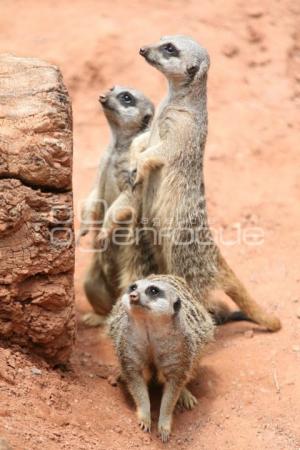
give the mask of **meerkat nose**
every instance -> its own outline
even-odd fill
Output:
[[[101,103],[105,103],[105,102],[107,99],[106,95],[103,94],[99,96],[99,102]]]
[[[130,303],[135,304],[139,303],[140,297],[138,292],[134,291],[129,294]]]
[[[145,56],[147,54],[149,49],[147,48],[149,47],[141,47],[139,51],[140,55]]]

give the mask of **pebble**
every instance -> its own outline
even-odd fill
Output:
[[[42,371],[39,369],[35,367],[32,367],[31,369],[31,373],[34,375],[42,375]]]
[[[248,33],[248,41],[251,43],[258,43],[262,41],[264,37],[264,35],[256,28],[251,25],[248,25],[247,29]]]
[[[293,351],[296,352],[300,352],[300,346],[296,345],[295,344],[292,348]]]
[[[245,334],[244,332],[245,337],[249,338],[253,338],[254,334],[254,331],[252,330],[247,330],[246,332],[245,330]]]
[[[297,318],[299,318],[300,320],[300,309],[298,309],[296,313]]]
[[[247,8],[246,15],[252,18],[258,18],[264,15],[264,10],[262,9],[258,6],[257,7],[254,6]]]
[[[224,45],[223,49],[222,47],[222,52],[226,57],[231,58],[235,56],[239,53],[239,49],[236,45],[232,44],[226,44],[228,45]]]

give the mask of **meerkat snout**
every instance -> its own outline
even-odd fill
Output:
[[[101,104],[104,104],[107,100],[107,98],[105,94],[101,94],[99,97],[99,99],[98,99]]]
[[[140,300],[140,296],[138,292],[136,291],[134,291],[129,294],[129,299],[131,304],[138,304]]]
[[[149,48],[145,46],[143,47],[141,47],[139,51],[140,55],[145,56],[149,50]]]

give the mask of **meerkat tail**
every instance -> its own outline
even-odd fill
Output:
[[[254,322],[267,328],[267,330],[274,332],[279,330],[281,327],[281,322],[276,316],[263,310],[250,295],[242,283],[238,278],[222,256],[220,254],[220,267],[218,280],[218,284],[231,299],[236,303],[247,318],[242,320],[248,320]],[[237,313],[235,320],[240,320]],[[240,317],[244,317],[241,314]]]
[[[222,325],[229,322],[238,321],[248,321],[253,322],[253,320],[247,316],[247,314],[240,310],[232,311],[229,307],[225,302],[219,300],[215,300],[210,298],[207,309],[213,318],[215,325]]]

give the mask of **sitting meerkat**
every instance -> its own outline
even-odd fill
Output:
[[[138,155],[135,186],[141,183],[142,192],[137,195],[142,199],[141,218],[150,221],[146,234],[148,243],[154,231],[159,240],[153,244],[154,257],[160,273],[168,273],[184,277],[196,298],[201,298],[208,310],[215,316],[218,324],[231,319],[248,319],[273,331],[280,329],[281,323],[277,317],[264,311],[254,300],[222,256],[220,250],[214,242],[208,223],[203,172],[203,160],[206,141],[208,120],[207,109],[207,75],[210,63],[208,52],[190,37],[178,35],[164,37],[156,44],[141,48],[140,53],[148,63],[162,72],[167,78],[169,85],[167,97],[162,103],[152,124],[150,138],[147,135],[147,149]],[[221,289],[242,309],[232,316],[221,306],[212,300],[211,294],[214,289]],[[157,158],[159,169],[150,171]]]
[[[211,317],[202,305],[196,301],[184,280],[178,277],[166,275],[153,275],[143,279],[139,280],[129,286],[128,290],[115,305],[108,322],[108,334],[112,339],[121,367],[121,378],[126,384],[135,402],[137,409],[138,423],[142,430],[150,432],[151,426],[150,401],[147,386],[152,377],[164,385],[159,417],[158,428],[163,443],[168,440],[171,430],[173,411],[177,402],[187,409],[192,409],[198,402],[188,389],[186,385],[194,376],[206,344],[213,339],[214,327]]]
[[[97,326],[102,324],[105,316],[110,310],[113,303],[120,294],[117,281],[118,273],[118,263],[116,255],[117,251],[116,247],[111,243],[105,251],[98,251],[97,237],[98,233],[97,227],[100,228],[105,214],[105,210],[109,207],[123,190],[127,188],[129,172],[129,149],[133,139],[147,133],[147,129],[154,115],[154,106],[142,93],[134,89],[120,86],[115,86],[99,98],[111,131],[111,141],[102,158],[95,186],[84,203],[81,215],[82,219],[79,236],[87,234],[91,228],[93,232],[93,244],[94,250],[91,263],[86,276],[84,284],[85,293],[95,312],[84,315],[83,322],[90,326]]]

